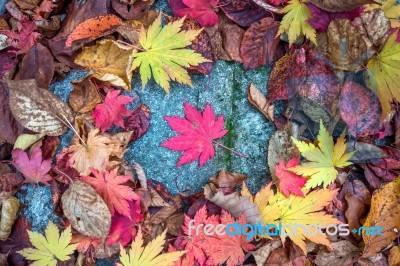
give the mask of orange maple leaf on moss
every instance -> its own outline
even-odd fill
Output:
[[[117,212],[129,218],[130,218],[130,210],[128,201],[133,200],[138,200],[141,198],[128,186],[124,185],[132,176],[117,176],[117,169],[101,172],[91,168],[91,171],[94,177],[90,176],[85,176],[81,177],[81,180],[91,185],[97,192],[101,196],[108,206],[110,210],[112,215],[113,215]]]

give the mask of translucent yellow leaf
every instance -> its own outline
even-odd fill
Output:
[[[133,70],[139,67],[139,71],[142,82],[142,87],[144,88],[152,76],[157,83],[169,94],[171,80],[192,86],[191,80],[185,67],[196,66],[204,62],[210,62],[199,54],[192,50],[187,48],[202,30],[191,30],[185,31],[181,29],[185,18],[169,23],[165,26],[161,28],[161,16],[159,16],[147,30],[142,28],[139,38],[139,42],[144,50],[135,53],[131,69]]]
[[[310,10],[306,4],[307,0],[290,0],[287,6],[284,7],[280,12],[285,14],[283,18],[279,29],[278,34],[287,33],[290,45],[296,41],[298,37],[303,36],[303,35],[310,40],[316,45],[316,31],[308,22],[312,15]]]
[[[318,136],[318,146],[294,139],[292,140],[303,156],[308,162],[302,164],[288,169],[289,170],[297,174],[305,177],[309,177],[309,179],[305,185],[305,189],[313,188],[322,184],[325,187],[334,182],[338,173],[337,168],[342,168],[352,164],[349,160],[350,160],[353,153],[346,153],[346,142],[343,134],[339,137],[335,145],[332,136],[331,137],[321,121],[320,123],[320,128]]]
[[[71,229],[70,225],[61,233],[61,237],[59,230],[55,224],[50,221],[45,231],[45,236],[35,232],[28,231],[30,241],[34,248],[26,248],[17,252],[25,258],[29,260],[34,260],[34,263],[30,265],[51,266],[56,266],[58,261],[65,261],[69,259],[71,254],[75,251],[77,244],[70,244],[72,238]]]
[[[175,262],[178,261],[181,256],[187,252],[185,251],[179,251],[160,254],[162,251],[165,243],[166,231],[154,239],[143,248],[143,239],[142,234],[140,229],[135,240],[132,244],[130,249],[127,254],[126,250],[121,246],[120,261],[117,265],[126,266],[159,266],[157,265],[170,266],[175,265]]]
[[[28,148],[34,144],[36,142],[43,138],[46,134],[41,133],[39,134],[23,134],[19,135],[14,144],[13,150],[14,149],[19,148],[24,150]]]
[[[370,86],[375,89],[376,89],[382,106],[382,115],[385,117],[391,110],[390,102],[394,99],[400,102],[400,43],[396,42],[396,38],[398,34],[398,30],[390,36],[386,42],[380,53],[369,61],[367,66],[370,79]]]

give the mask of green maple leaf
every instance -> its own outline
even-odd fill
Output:
[[[174,80],[178,82],[192,86],[191,80],[185,67],[196,66],[204,62],[210,62],[199,54],[192,50],[187,48],[202,30],[191,30],[185,31],[181,29],[185,18],[172,22],[168,23],[165,27],[161,27],[161,16],[159,16],[148,29],[147,31],[142,27],[139,38],[139,42],[143,49],[134,54],[134,59],[132,63],[132,68],[135,69],[140,66],[139,72],[142,80],[143,89],[152,75],[156,81],[168,94],[170,87],[170,81]]]
[[[75,251],[77,244],[69,245],[72,238],[71,230],[70,226],[65,229],[60,236],[59,230],[55,224],[50,221],[45,231],[45,236],[35,232],[28,231],[30,241],[34,248],[26,248],[17,252],[27,259],[35,261],[29,265],[38,266],[56,266],[58,261],[65,261],[69,259],[71,254]]]

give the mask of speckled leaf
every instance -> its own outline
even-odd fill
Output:
[[[256,4],[251,0],[233,0],[221,6],[221,8],[226,15],[228,17],[236,23],[243,27],[248,27],[252,24],[267,16],[268,12],[263,8]]]
[[[342,118],[347,124],[349,128],[349,132],[354,136],[363,136],[376,133],[379,128],[380,119],[382,114],[382,111],[379,100],[376,94],[369,89],[354,82],[349,81],[344,84],[340,97],[339,106]]]
[[[83,113],[88,112],[94,109],[99,102],[100,104],[102,100],[99,93],[96,88],[96,87],[91,78],[91,76],[88,76],[80,80],[71,82],[73,89],[70,94],[69,99],[69,103],[72,108],[75,112]]]
[[[38,87],[42,88],[47,89],[53,77],[55,67],[53,57],[50,51],[46,47],[39,43],[37,43],[25,54],[23,58],[18,72],[15,78],[16,80],[20,80],[35,79],[37,83]]]
[[[44,133],[48,135],[56,136],[64,134],[68,129],[64,124],[66,120],[72,123],[73,119],[72,111],[69,106],[63,102],[54,94],[48,90],[39,88],[36,84],[35,80],[32,79],[28,80],[15,81],[7,80],[6,83],[9,89],[10,95],[10,108],[16,120],[25,127],[37,133]]]
[[[344,11],[349,11],[366,4],[374,2],[370,0],[309,0],[309,2],[317,6],[322,9],[333,12]]]
[[[276,50],[280,40],[279,37],[276,36],[279,28],[280,23],[272,18],[268,17],[252,24],[249,29],[245,32],[244,37],[241,44],[240,50],[243,62],[245,69],[252,69],[272,63],[276,57]]]
[[[113,9],[121,16],[126,19],[131,19],[135,20],[139,19],[144,16],[145,16],[145,14],[150,8],[153,4],[155,0],[139,0],[135,1],[131,4],[118,0],[111,0],[111,4]]]
[[[62,196],[62,208],[66,217],[70,220],[72,227],[79,232],[85,235],[105,239],[109,232],[111,224],[111,215],[106,203],[104,201],[91,186],[81,181],[73,181]]]

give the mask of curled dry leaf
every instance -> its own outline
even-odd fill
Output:
[[[252,24],[246,31],[243,39],[241,43],[240,50],[244,65],[245,69],[253,69],[262,66],[271,64],[276,58],[276,50],[280,40],[280,38],[276,36],[279,28],[279,22],[270,17],[268,17]]]
[[[279,240],[272,240],[272,241],[263,246],[257,250],[255,251],[249,252],[253,255],[256,262],[257,266],[264,266],[271,252],[282,246],[282,242]]]
[[[34,79],[22,80],[18,81],[6,80],[10,95],[10,108],[16,120],[25,127],[37,133],[44,133],[53,136],[63,135],[67,130],[66,122],[73,122],[73,117],[72,112],[69,106],[58,98],[57,96],[48,90],[39,88]]]
[[[52,55],[50,51],[46,47],[39,43],[37,43],[25,54],[22,60],[20,65],[19,70],[15,78],[16,80],[20,80],[35,79],[38,87],[42,88],[47,89],[53,77],[55,68],[54,60]]]
[[[75,181],[70,183],[69,187],[62,196],[62,208],[66,217],[70,220],[72,227],[80,233],[89,236],[105,239],[109,233],[111,222],[111,214],[105,202],[96,192],[91,186],[81,181]]]
[[[353,71],[362,68],[373,55],[373,45],[366,34],[364,34],[361,28],[354,25],[350,20],[344,19],[336,20],[331,22],[328,28],[328,50],[326,55],[338,69],[349,71]]]
[[[367,235],[363,231],[363,238],[365,245],[363,257],[370,257],[380,252],[390,244],[396,238],[398,233],[393,229],[400,228],[400,205],[398,204],[400,200],[400,176],[397,179],[387,184],[375,191],[372,197],[370,211],[363,225],[367,228],[373,226],[383,228],[380,235],[373,236],[371,235]]]
[[[71,82],[73,89],[70,94],[69,99],[69,103],[72,109],[76,112],[82,113],[89,112],[94,109],[97,104],[101,103],[101,97],[99,93],[96,88],[95,84],[90,75],[80,80]]]
[[[95,46],[88,47],[84,47],[81,53],[75,58],[75,63],[84,67],[94,72],[93,77],[103,81],[109,82],[115,86],[121,87],[127,90],[131,90],[131,83],[133,68],[132,70],[131,65],[135,51],[131,47],[112,40],[102,40],[97,42]]]
[[[253,84],[251,84],[249,88],[247,93],[249,102],[257,108],[268,120],[273,121],[274,121],[274,106],[275,105],[270,102],[269,102],[265,95]]]
[[[366,4],[372,3],[374,1],[368,0],[309,0],[309,2],[317,6],[322,9],[332,12],[345,11],[349,11],[357,8]]]
[[[253,224],[257,224],[261,219],[261,215],[256,204],[251,200],[249,195],[243,196],[239,196],[239,192],[234,192],[228,195],[224,195],[223,191],[218,191],[217,193],[213,192],[209,185],[204,187],[204,192],[205,198],[209,200],[222,208],[226,210],[233,216],[238,219],[243,213],[245,217],[247,222],[248,223]]]
[[[345,265],[350,265],[360,257],[361,253],[360,249],[347,240],[332,243],[333,251],[329,252],[322,251],[318,253],[315,262],[316,266],[322,266]]]
[[[149,108],[146,104],[141,104],[133,110],[126,118],[124,121],[124,125],[125,129],[133,131],[132,132],[132,136],[130,140],[131,141],[135,141],[140,138],[146,133],[150,126],[150,120],[151,112]]]
[[[1,209],[0,226],[0,240],[4,241],[5,240],[9,237],[13,225],[15,220],[17,219],[17,215],[19,208],[20,205],[18,199],[13,196],[0,200]]]

